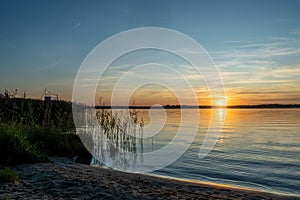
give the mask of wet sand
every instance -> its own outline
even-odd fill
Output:
[[[113,170],[95,167],[72,162],[69,158],[51,158],[51,162],[44,163],[20,165],[13,168],[21,180],[12,183],[8,183],[0,185],[0,199],[300,199],[299,197],[286,196],[230,187],[226,186],[191,182],[164,178],[139,174],[126,173]]]

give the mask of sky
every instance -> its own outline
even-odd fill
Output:
[[[165,0],[139,1],[87,1],[55,0],[49,1],[43,0],[29,1],[0,0],[0,93],[7,89],[18,89],[20,95],[26,91],[27,96],[33,98],[40,98],[44,87],[57,94],[63,99],[71,101],[74,80],[79,67],[86,57],[99,43],[116,34],[133,28],[144,27],[163,27],[181,32],[192,38],[204,47],[215,63],[223,80],[226,92],[227,105],[248,104],[283,103],[289,104],[300,103],[300,1],[287,0],[283,1],[270,0],[256,1],[190,1]],[[106,73],[103,82],[99,84],[97,96],[102,96],[105,101],[109,101],[111,88],[117,78],[116,74],[121,74],[128,69],[120,66],[133,66],[155,56],[156,61],[165,62],[188,76],[191,83],[198,96],[198,104],[209,104],[208,92],[202,78],[197,75],[181,61],[171,55],[150,51],[145,51],[141,53],[134,52],[116,61]],[[144,105],[161,104],[177,104],[178,100],[171,91],[166,88],[156,85],[149,85],[136,91],[134,97],[136,104]],[[164,77],[172,82],[172,76],[166,73]]]

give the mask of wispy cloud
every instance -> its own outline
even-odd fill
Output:
[[[300,36],[300,30],[294,30],[290,32],[292,33],[290,34],[293,34],[299,36]]]
[[[81,26],[81,22],[78,23],[72,27],[72,29],[76,29]]]
[[[217,60],[231,59],[244,60],[253,60],[272,59],[279,56],[286,56],[293,55],[300,56],[300,47],[299,49],[300,42],[300,38],[282,37],[277,37],[271,36],[264,42],[257,43],[245,42],[237,42],[239,41],[229,43],[230,47],[225,50],[216,52],[210,52],[213,58]]]
[[[266,99],[276,102],[282,101],[282,103],[296,101],[300,95],[294,96],[300,92],[299,86],[300,84],[300,64],[296,62],[300,55],[300,48],[298,48],[300,42],[296,38],[276,37],[268,37],[265,42],[252,43],[248,41],[229,41],[225,42],[230,46],[215,52],[209,52],[216,63],[224,82],[229,100],[238,104],[252,101],[252,103],[266,102]],[[119,62],[113,63],[106,72],[100,83],[99,92],[108,96],[121,76],[125,75],[129,77],[131,81],[127,83],[126,87],[131,88],[136,86],[135,80],[141,80],[146,81],[154,78],[160,78],[171,83],[177,84],[177,91],[184,93],[184,88],[177,83],[179,76],[175,72],[171,74],[170,70],[163,70],[163,67],[159,68],[154,68],[150,65],[144,70],[130,70],[142,64],[148,63],[150,61],[161,62],[165,65],[175,69],[178,73],[184,76],[191,84],[200,101],[204,101],[209,97],[203,76],[194,69],[194,67],[185,62],[179,62],[174,58],[158,52],[150,54],[148,57],[142,57],[148,55],[139,54],[125,58]],[[169,91],[151,85],[140,90],[141,92],[136,93],[138,99],[144,98],[145,102],[153,102],[158,99],[162,102],[167,102],[171,96]],[[197,52],[183,50],[186,52],[193,54]]]

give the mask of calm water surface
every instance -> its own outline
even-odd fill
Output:
[[[300,195],[300,109],[219,109],[203,109],[199,111],[200,113],[200,122],[197,135],[193,143],[187,151],[174,163],[160,170],[153,172],[154,174],[159,175],[202,181],[240,186],[282,193],[295,194]],[[180,110],[172,109],[166,110],[167,118],[165,126],[154,138],[145,139],[145,152],[159,149],[170,142],[176,133],[180,123],[181,115]],[[210,123],[212,112],[216,112],[215,118],[225,116],[224,127],[217,143],[209,154],[205,158],[199,159],[199,150]],[[139,115],[143,117],[147,124],[150,120],[148,110],[139,110]],[[185,124],[186,128],[196,122],[190,122],[190,124]],[[196,110],[189,110],[191,116]],[[186,140],[182,138],[178,145]]]

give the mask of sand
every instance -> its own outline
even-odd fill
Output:
[[[20,165],[13,168],[21,180],[12,183],[0,184],[0,199],[300,199],[296,197],[286,196],[230,187],[226,186],[200,183],[196,183],[178,180],[157,177],[146,175],[121,172],[72,162],[69,158],[51,158],[51,162],[44,163]]]

